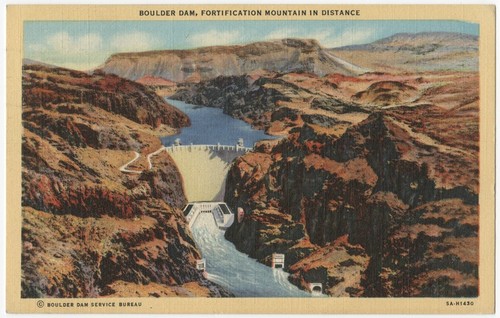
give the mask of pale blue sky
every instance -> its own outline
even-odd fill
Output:
[[[24,23],[24,57],[56,65],[83,70],[91,69],[103,63],[112,53],[169,49],[183,49],[215,45],[240,44],[287,37],[308,38],[315,38],[325,47],[336,47],[348,45],[368,43],[401,32],[415,33],[420,32],[455,32],[479,35],[479,24],[456,21],[410,21],[406,20],[368,21],[292,21],[282,20],[280,21],[59,21],[32,21]]]

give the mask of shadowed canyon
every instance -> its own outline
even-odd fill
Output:
[[[192,120],[164,98],[216,109],[267,134],[270,139],[258,141],[250,151],[242,151],[225,169],[227,176],[216,176],[225,189],[207,192],[217,194],[234,211],[243,210],[223,235],[239,251],[270,267],[275,253],[284,254],[288,282],[307,292],[313,282],[322,283],[322,294],[335,297],[474,297],[478,295],[479,245],[479,97],[478,38],[464,33],[397,34],[368,44],[329,49],[314,39],[287,39],[239,45],[163,51],[119,53],[113,55],[98,69],[85,73],[30,61],[23,66],[22,214],[22,297],[154,297],[175,296],[230,297],[234,294],[197,269],[197,261],[203,256],[183,213],[187,200],[185,178],[196,178],[196,174],[179,172],[190,168],[188,150],[175,158],[165,150],[149,156],[163,146],[160,137],[173,136],[192,124]],[[119,168],[130,161],[127,168],[138,173],[122,172]]]

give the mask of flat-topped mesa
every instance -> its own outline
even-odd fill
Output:
[[[128,79],[135,80],[148,76],[160,77],[175,82],[196,82],[221,76],[242,75],[260,69],[278,72],[296,72],[300,71],[315,73],[321,76],[330,73],[338,73],[346,75],[356,75],[361,72],[359,68],[340,59],[328,52],[315,39],[296,39],[289,38],[285,39],[257,42],[244,45],[218,46],[205,47],[187,50],[162,50],[143,52],[112,54],[101,68],[104,72],[115,74]]]
[[[315,49],[320,50],[322,48],[318,41],[314,39],[284,38],[286,39],[275,39],[267,41],[260,41],[242,45],[226,45],[208,46],[190,49],[166,50],[158,50],[138,52],[125,52],[112,54],[105,63],[106,64],[111,60],[117,58],[128,58],[155,57],[161,55],[172,53],[182,58],[194,56],[198,54],[206,54],[210,53],[217,54],[226,53],[228,54],[233,53],[239,56],[245,56],[246,54],[261,55],[265,53],[282,50],[284,47],[295,48],[306,50],[310,50]]]

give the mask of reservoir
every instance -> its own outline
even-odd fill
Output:
[[[243,138],[246,147],[252,147],[256,141],[267,139],[275,139],[276,137],[265,134],[263,131],[254,129],[248,124],[243,121],[231,117],[223,113],[222,109],[210,107],[204,107],[185,103],[181,101],[167,99],[166,101],[180,110],[189,116],[191,121],[191,126],[183,128],[179,134],[160,138],[165,146],[171,146],[178,137],[183,145],[187,145],[191,144],[198,145],[215,145],[219,143],[222,145],[235,145],[239,138]]]

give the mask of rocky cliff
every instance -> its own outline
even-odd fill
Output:
[[[226,233],[227,238],[235,243],[237,248],[269,265],[272,252],[285,253],[287,261],[286,269],[292,273],[291,281],[306,289],[308,282],[323,282],[327,294],[335,296],[477,296],[478,244],[478,195],[473,173],[462,174],[465,169],[477,169],[477,162],[451,155],[438,148],[425,145],[416,137],[405,131],[390,113],[376,112],[360,123],[349,128],[338,138],[323,134],[306,124],[301,128],[295,128],[288,138],[271,147],[262,145],[256,152],[247,154],[235,162],[228,176],[225,201],[233,207],[242,207],[247,212],[241,223],[236,222]],[[449,169],[445,179],[439,165],[444,165]]]
[[[122,53],[112,55],[105,63],[101,69],[107,73],[112,73],[131,80],[136,80],[146,76],[154,76],[177,82],[196,82],[213,78],[221,75],[226,76],[243,75],[259,69],[280,72],[306,71],[322,75],[330,73],[340,73],[348,75],[358,74],[365,71],[356,66],[345,62],[321,47],[317,40],[297,39],[284,39],[273,41],[252,43],[245,45],[206,47],[189,50],[156,51],[136,53]]]
[[[326,128],[332,128],[333,120],[336,124],[335,130],[347,123],[356,122],[366,117],[367,110],[350,100],[351,90],[344,92],[332,79],[330,75],[321,77],[311,73],[278,73],[262,71],[257,71],[246,75],[238,76],[219,77],[194,84],[184,84],[170,98],[197,105],[221,108],[223,112],[233,117],[246,121],[256,128],[263,129],[270,134],[286,135],[291,128],[301,126],[304,121],[322,125]],[[336,118],[331,118],[331,113],[320,111],[321,107],[332,110]]]
[[[126,297],[195,296],[229,296],[226,291],[206,280],[194,265],[200,256],[181,211],[185,200],[178,170],[169,156],[163,153],[153,158],[153,168],[137,175],[121,173],[118,168],[133,158],[132,150],[144,155],[161,146],[157,136],[189,123],[188,118],[141,85],[112,75],[97,74],[91,75],[65,69],[30,65],[23,68],[23,123],[24,129],[22,147],[22,209],[23,217],[22,240],[22,269],[21,296],[26,298],[53,297]]]
[[[196,84],[182,88],[173,95],[170,98],[197,105],[206,105],[212,107],[222,108],[223,112],[233,117],[251,122],[255,127],[265,127],[269,125],[270,115],[277,107],[280,102],[291,101],[290,97],[281,92],[276,86],[284,86],[298,94],[302,89],[297,86],[280,79],[275,79],[267,77],[261,77],[257,79],[247,75],[233,76],[226,77],[222,76]]]
[[[74,104],[90,104],[112,113],[120,115],[141,124],[147,124],[155,128],[163,124],[176,128],[182,127],[189,124],[189,118],[181,112],[167,103],[152,91],[137,83],[129,81],[114,75],[106,75],[98,71],[91,76],[81,72],[58,68],[52,68],[50,73],[45,78],[38,75],[49,69],[43,66],[31,65],[26,68],[31,71],[25,73],[26,81],[23,82],[23,103],[41,108],[48,103],[60,104],[63,113],[67,103]]]
[[[221,77],[185,87],[173,96],[193,103],[220,107],[233,116],[246,120],[273,133],[280,133],[286,137],[280,141],[261,142],[254,151],[236,159],[227,177],[225,200],[233,209],[240,207],[245,210],[245,217],[226,231],[226,238],[236,244],[236,248],[270,266],[272,253],[284,253],[286,257],[285,269],[291,273],[290,281],[307,290],[310,282],[323,282],[327,294],[335,296],[451,296],[476,296],[478,288],[478,194],[479,181],[478,74],[455,73],[412,75],[372,73],[355,77],[333,74],[322,77],[308,73],[293,73],[283,74],[260,72],[237,77]]]

